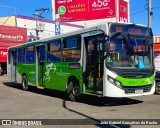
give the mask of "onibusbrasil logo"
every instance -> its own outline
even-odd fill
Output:
[[[61,15],[65,14],[66,12],[66,7],[64,6],[60,6],[58,9],[58,13]]]

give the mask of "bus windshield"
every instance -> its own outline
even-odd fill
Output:
[[[107,55],[105,60],[107,65],[114,68],[136,68],[140,69],[151,68],[153,67],[152,62],[152,47],[153,43],[152,39],[148,39],[143,37],[144,38],[133,36],[128,36],[122,35],[120,36],[114,37],[110,39],[109,47],[109,51]]]

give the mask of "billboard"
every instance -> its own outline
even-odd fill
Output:
[[[59,20],[62,21],[68,22],[77,21],[91,20],[98,19],[107,18],[116,17],[116,4],[115,0],[55,0],[55,13],[58,14],[59,14]]]
[[[123,0],[119,0],[119,22],[122,22],[127,23],[129,21],[128,16],[128,2],[126,2]]]

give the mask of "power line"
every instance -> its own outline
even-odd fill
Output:
[[[138,11],[134,13],[131,13],[130,16],[138,14],[145,11],[148,11],[144,9],[139,11]],[[152,10],[159,9],[160,9],[160,7],[153,7]]]
[[[145,11],[147,10],[143,10],[130,14],[131,15],[129,16],[138,14]]]
[[[41,15],[46,11],[49,11],[51,9],[47,8],[41,8],[39,9],[34,10],[36,11],[36,14],[34,14],[36,17],[36,37],[38,41],[39,39],[39,31],[43,31],[44,30],[39,30],[40,25],[39,27],[38,22],[39,17],[42,18],[46,18]],[[39,16],[38,13],[38,12],[41,12]]]

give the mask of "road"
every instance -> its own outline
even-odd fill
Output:
[[[138,128],[141,126],[137,125],[122,124],[120,125],[115,122],[109,124],[103,125],[98,124],[91,125],[88,121],[92,124],[95,120],[95,122],[99,122],[106,123],[105,120],[112,119],[116,121],[116,119],[124,120],[127,119],[137,120],[142,119],[160,119],[160,95],[152,95],[148,96],[136,97],[128,99],[126,98],[120,99],[108,98],[102,99],[91,96],[82,96],[83,100],[76,102],[69,101],[67,97],[64,93],[50,90],[40,90],[36,88],[31,87],[29,91],[23,91],[20,85],[18,84],[8,82],[6,76],[0,76],[0,119],[18,119],[16,120],[25,119],[35,120],[42,119],[60,119],[59,122],[64,122],[63,125],[46,125],[45,127],[68,128],[74,128],[75,126],[80,128],[83,127],[108,127],[119,128],[123,127],[128,128],[133,127]],[[148,127],[148,128],[152,127],[154,128],[159,126],[155,125],[144,125],[140,127]],[[67,122],[72,124],[76,123],[80,125],[65,125]],[[84,125],[80,126],[81,120],[83,124],[84,123],[88,122],[88,125]],[[54,123],[55,120],[51,120],[50,123]],[[75,119],[77,120],[64,120],[66,119]],[[79,119],[90,119],[85,121]],[[39,127],[44,127],[42,122],[42,126],[36,126]],[[20,126],[12,126],[15,127],[22,127]],[[29,127],[35,127],[34,125]],[[22,126],[25,127],[29,126]],[[104,122],[103,121],[104,118]]]

